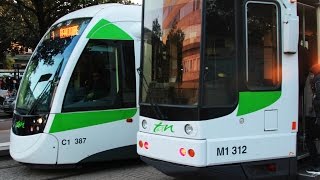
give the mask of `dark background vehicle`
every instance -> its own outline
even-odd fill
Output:
[[[16,93],[11,94],[13,95],[7,95],[4,100],[2,106],[3,111],[7,113],[13,113],[15,103],[17,95],[16,97]]]

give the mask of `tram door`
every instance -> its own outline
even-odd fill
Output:
[[[299,29],[299,91],[299,121],[298,144],[298,154],[300,159],[306,157],[308,152],[306,144],[306,134],[308,133],[308,129],[310,129],[310,118],[312,115],[311,110],[312,112],[312,93],[309,85],[307,81],[307,77],[309,72],[310,67],[316,63],[318,59],[317,48],[317,21],[316,8],[302,3],[298,3]]]

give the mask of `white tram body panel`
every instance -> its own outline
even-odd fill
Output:
[[[56,164],[57,160],[58,152],[59,145],[58,140],[55,136],[48,134],[44,133],[38,134],[32,136],[24,137],[19,137],[15,135],[11,132],[10,141],[11,139],[10,148],[10,154],[16,161],[24,163],[29,163],[31,162],[35,164],[41,164],[45,165],[52,164]]]
[[[297,151],[296,147],[298,126],[298,98],[294,98],[298,96],[298,58],[297,47],[298,23],[298,19],[296,9],[296,3],[291,3],[288,1],[284,0],[282,1],[273,1],[278,3],[280,8],[281,16],[279,24],[281,31],[281,57],[282,61],[281,68],[282,85],[278,99],[266,107],[260,109],[253,112],[249,112],[242,115],[238,115],[243,102],[240,94],[238,107],[231,114],[218,118],[199,121],[176,121],[173,119],[162,121],[158,119],[140,116],[140,121],[139,130],[137,138],[137,151],[140,156],[156,160],[153,165],[159,161],[172,163],[178,166],[179,165],[195,167],[205,167],[219,165],[229,165],[238,163],[251,162],[288,158],[292,158],[297,156]],[[192,126],[193,131],[189,136],[185,131],[186,124]],[[193,158],[187,153],[191,148],[194,152]],[[250,99],[246,99],[244,103],[250,103]],[[260,101],[255,98],[253,102]],[[251,1],[258,3],[261,1]],[[148,124],[143,127],[144,123]],[[284,35],[284,33],[291,33]]]
[[[63,140],[65,144],[70,142],[70,145],[60,145],[59,151],[58,158],[57,160],[58,164],[75,164],[89,156],[102,152],[119,148],[133,145],[136,141],[136,136],[134,135],[137,131],[137,121],[138,115],[135,115],[133,118],[134,123],[127,123],[125,120],[121,121],[104,124],[75,130],[63,132],[53,133],[56,138],[60,140],[60,144],[61,144]],[[85,137],[86,139],[85,144],[75,144],[76,137]],[[108,159],[113,160],[120,157],[111,157]],[[124,155],[123,159],[127,158]],[[130,155],[128,151],[128,157]]]
[[[10,142],[10,154],[14,160],[28,164],[51,165],[76,164],[93,155],[110,150],[114,150],[113,154],[117,154],[117,148],[123,148],[136,145],[136,134],[138,130],[138,107],[124,109],[124,111],[119,110],[120,116],[124,118],[113,122],[103,123],[98,123],[85,126],[72,128],[69,123],[70,128],[64,129],[63,119],[65,115],[71,117],[73,112],[62,114],[62,106],[69,81],[82,52],[90,39],[88,35],[97,24],[102,21],[106,21],[111,25],[120,29],[127,34],[131,38],[134,45],[134,59],[140,60],[141,6],[131,5],[109,4],[104,4],[90,7],[79,10],[69,14],[59,19],[53,26],[69,20],[83,18],[92,18],[80,37],[66,64],[58,86],[55,90],[56,91],[43,133],[25,136],[19,136],[11,131]],[[87,113],[93,113],[93,115],[100,112],[76,112],[76,117],[81,117]],[[87,115],[87,121],[95,121],[97,117]],[[128,157],[133,157],[132,152],[128,150]],[[60,124],[56,125],[54,123],[60,117]],[[104,113],[113,113],[108,110],[104,110]],[[134,98],[138,99],[138,90]],[[118,159],[111,156],[109,160]],[[133,64],[140,65],[139,61]],[[53,130],[53,125],[55,125],[56,130]],[[121,158],[127,158],[124,154]],[[116,38],[111,40],[117,41]],[[140,87],[136,84],[136,88]],[[115,38],[118,35],[114,34]]]

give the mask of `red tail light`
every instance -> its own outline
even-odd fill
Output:
[[[188,152],[188,153],[190,157],[194,157],[195,155],[195,151],[193,149],[189,149]]]
[[[297,128],[297,122],[293,121],[295,122],[292,122],[292,130],[296,130]]]
[[[140,139],[139,144],[140,148],[142,148],[143,147],[143,143]]]

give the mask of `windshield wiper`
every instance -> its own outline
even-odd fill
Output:
[[[36,100],[35,100],[27,114],[28,115],[30,115],[35,109],[39,104],[40,100],[42,100],[44,93],[49,89],[47,88],[52,87],[53,81],[54,80],[50,80],[50,82],[49,80],[45,87],[40,94]]]
[[[141,67],[140,66],[137,70],[138,73],[140,77],[142,77],[143,80],[142,83],[143,88],[148,95],[148,89],[150,93],[149,94],[150,104],[158,119],[163,120],[167,119],[166,118],[162,112],[158,104],[156,103],[154,103],[153,90],[151,90],[149,85],[142,71]]]
[[[40,82],[48,81],[48,82],[45,87],[40,94],[33,104],[32,104],[30,109],[27,115],[30,115],[38,105],[40,101],[41,100],[42,100],[44,93],[48,90],[49,86],[51,90],[53,83],[53,82],[58,82],[58,79],[56,78],[60,71],[62,67],[63,61],[64,60],[63,58],[61,62],[60,62],[58,67],[54,75],[53,75],[53,79],[49,81],[50,78],[52,77],[52,73],[51,75],[50,73],[42,75],[39,79],[35,87],[34,88],[35,90],[35,88],[38,84]],[[57,85],[55,83],[53,84]],[[34,90],[32,91],[34,92]]]

